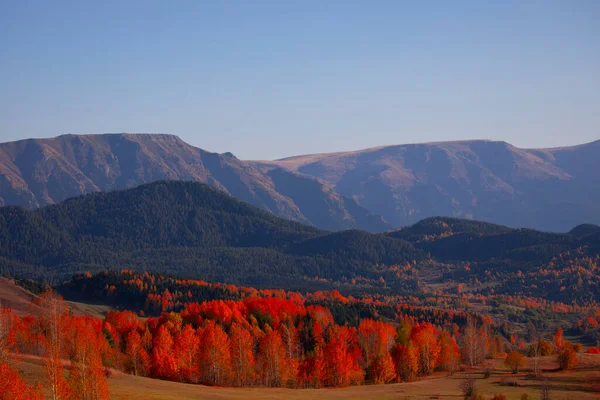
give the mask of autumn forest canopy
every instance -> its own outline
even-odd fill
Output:
[[[14,366],[21,356],[29,355],[42,357],[46,392],[59,399],[108,399],[107,380],[115,370],[129,374],[179,382],[196,383],[213,386],[313,388],[414,381],[436,373],[453,374],[466,367],[476,368],[489,359],[504,358],[505,365],[515,373],[528,364],[526,358],[553,356],[561,370],[568,371],[578,364],[578,353],[600,354],[600,349],[570,342],[559,327],[555,331],[528,332],[522,324],[503,322],[491,315],[462,308],[461,302],[486,300],[455,296],[423,299],[366,295],[358,297],[341,295],[337,290],[306,293],[244,287],[124,270],[80,275],[56,289],[70,298],[85,298],[111,305],[116,310],[107,312],[104,317],[74,316],[60,295],[41,284],[21,279],[18,284],[43,292],[32,301],[38,311],[35,315],[19,316],[4,307],[0,313],[0,370],[9,380],[0,380],[0,389],[12,399],[36,399],[42,397],[42,386],[30,386],[23,381]],[[548,304],[530,304],[555,315],[566,313],[588,316],[567,327],[570,333],[600,337],[600,310],[593,308],[568,309]],[[533,368],[535,375],[542,369]]]

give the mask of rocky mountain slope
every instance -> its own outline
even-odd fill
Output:
[[[49,139],[32,139],[0,144],[0,205],[20,205],[30,209],[56,203],[68,198],[91,192],[123,189],[158,180],[186,180],[206,183],[252,205],[270,211],[276,215],[330,230],[357,228],[372,231],[382,231],[391,227],[379,217],[372,215],[353,201],[341,196],[322,181],[304,177],[297,173],[277,169],[266,172],[262,169],[238,159],[230,153],[219,154],[209,152],[189,145],[174,135],[150,134],[106,134],[102,135],[65,135]]]
[[[507,143],[481,140],[387,146],[351,152],[304,155],[273,161],[241,161],[230,153],[216,154],[194,147],[171,135],[149,134],[107,134],[103,135],[65,135],[50,139],[32,139],[0,144],[0,205],[20,205],[31,208],[57,203],[67,198],[90,192],[127,188],[159,180],[190,180],[206,183],[250,204],[280,216],[328,230],[358,229],[379,232],[408,225],[431,216],[445,216],[482,220],[512,226],[564,232],[579,224],[600,222],[600,140],[578,146],[549,149],[521,149]]]
[[[564,232],[581,223],[600,223],[600,140],[578,146],[549,149],[521,149],[504,142],[486,141],[467,141],[415,144],[381,147],[352,152],[304,155],[275,161],[255,162],[262,168],[282,168],[323,180],[343,196],[354,199],[359,205],[378,215],[397,227],[408,225],[426,217],[441,215],[489,221],[516,227],[524,227]]]

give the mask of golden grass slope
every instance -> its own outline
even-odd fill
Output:
[[[41,311],[40,307],[32,303],[38,296],[17,285],[11,280],[0,276],[0,306],[6,308],[11,308],[16,315],[22,317],[28,315],[40,315]],[[103,317],[110,307],[102,305],[93,305],[67,301],[67,304],[74,316],[82,316]]]
[[[527,370],[517,375],[510,374],[503,365],[503,360],[498,359],[489,362],[493,372],[489,378],[484,379],[482,369],[466,372],[458,373],[453,376],[437,375],[420,381],[409,383],[364,386],[333,389],[278,389],[256,388],[222,388],[178,383],[128,375],[115,371],[109,381],[111,399],[143,400],[230,399],[250,400],[255,399],[401,399],[426,400],[459,399],[463,397],[458,385],[464,380],[466,373],[472,373],[476,378],[478,391],[484,395],[486,399],[491,399],[494,394],[503,393],[508,400],[519,400],[525,392],[539,400],[541,381],[526,379]],[[581,354],[581,364],[572,372],[555,372],[556,365],[553,357],[545,357],[541,363],[545,375],[549,377],[552,400],[591,400],[600,398],[600,355]],[[19,368],[28,382],[44,381],[42,366],[39,358],[23,356],[19,364]],[[508,386],[507,382],[515,382],[516,386]]]

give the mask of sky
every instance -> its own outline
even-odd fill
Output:
[[[298,154],[359,149],[391,144],[468,139],[503,140],[520,147],[555,147],[600,140],[600,0],[409,1],[340,1],[218,0],[136,1],[0,0],[0,142],[73,133],[174,133],[191,144],[213,152],[231,152],[243,159],[274,159]]]

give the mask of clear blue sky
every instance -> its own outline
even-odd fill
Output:
[[[217,152],[230,151],[243,159],[269,159],[304,153],[356,149],[388,144],[478,138],[504,140],[521,147],[544,147],[574,144],[600,139],[600,0],[404,1],[260,1],[148,1],[54,1],[0,0],[0,140],[4,141],[72,133],[135,132],[175,133],[193,145]]]

